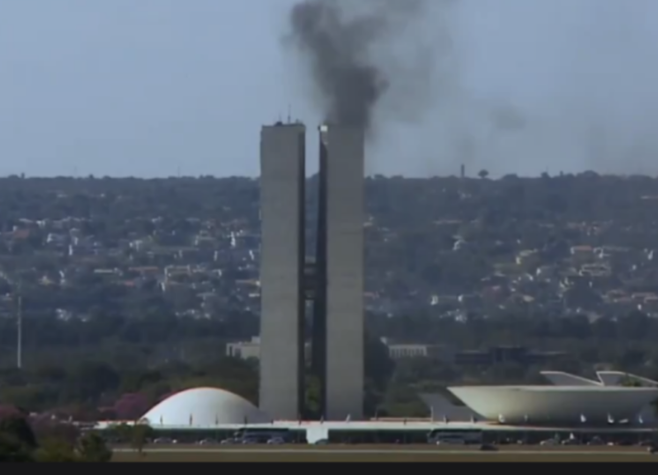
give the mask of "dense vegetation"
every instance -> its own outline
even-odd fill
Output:
[[[112,453],[101,436],[92,432],[80,434],[76,427],[70,424],[41,419],[28,421],[28,416],[17,411],[9,412],[5,410],[5,414],[0,414],[0,462],[109,462],[112,457]]]

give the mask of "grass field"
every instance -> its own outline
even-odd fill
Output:
[[[327,447],[320,449],[316,447],[291,447],[239,448],[201,447],[197,446],[181,447],[167,447],[149,448],[142,454],[130,451],[115,451],[113,462],[259,462],[487,462],[645,462],[658,461],[658,455],[652,455],[640,448],[599,448],[585,447],[565,449],[540,449],[536,447],[503,449],[497,452],[481,452],[470,450],[448,450],[425,446],[419,447],[384,446],[345,446]]]

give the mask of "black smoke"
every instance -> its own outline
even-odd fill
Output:
[[[294,6],[289,13],[292,47],[304,58],[311,79],[319,96],[325,120],[330,123],[360,127],[368,132],[372,132],[375,108],[401,74],[413,75],[414,71],[396,69],[379,53],[397,37],[409,32],[409,27],[413,20],[421,17],[423,0],[304,0]]]

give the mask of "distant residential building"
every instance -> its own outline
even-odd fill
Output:
[[[451,359],[452,353],[449,349],[441,345],[434,345],[415,343],[391,343],[387,338],[382,338],[382,343],[387,347],[389,357],[394,360],[417,358],[433,358],[445,361]]]
[[[539,351],[533,350],[520,346],[500,346],[482,350],[472,350],[456,352],[454,360],[455,364],[460,365],[468,365],[487,366],[506,363],[511,363],[523,365],[544,364],[557,361],[568,354],[564,352],[554,351]]]
[[[259,359],[260,357],[260,337],[253,337],[251,341],[231,343],[227,344],[226,351],[226,356],[241,359],[252,359],[250,358]]]
[[[251,341],[227,343],[226,348],[226,356],[241,359],[260,359],[261,344],[260,337],[252,337]],[[306,358],[310,359],[310,350],[311,346],[308,341],[305,345]]]

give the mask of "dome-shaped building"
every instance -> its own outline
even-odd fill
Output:
[[[256,424],[271,423],[271,418],[258,408],[245,399],[233,393],[217,388],[195,388],[180,392],[169,397],[156,405],[143,416],[141,420],[146,420],[152,425],[209,427],[217,425],[246,424]]]

